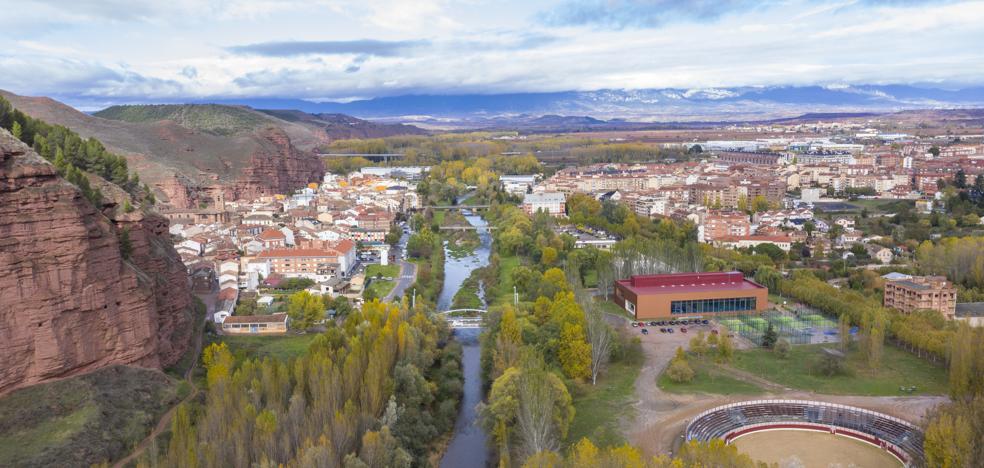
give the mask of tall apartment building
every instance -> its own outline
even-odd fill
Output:
[[[939,311],[948,319],[953,319],[955,314],[956,300],[956,289],[945,277],[935,276],[929,276],[885,282],[884,295],[884,306],[895,308],[905,313],[910,313],[916,310],[927,309]]]
[[[747,215],[738,211],[719,211],[713,210],[705,214],[701,224],[703,236],[703,241],[709,242],[715,240],[724,238],[748,236],[751,232],[751,224]]]

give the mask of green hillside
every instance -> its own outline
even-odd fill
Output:
[[[107,119],[137,123],[170,120],[175,122],[184,127],[216,135],[231,135],[251,131],[259,127],[272,123],[271,119],[264,115],[248,108],[213,104],[182,104],[180,105],[119,105],[110,107],[95,113],[95,116]]]

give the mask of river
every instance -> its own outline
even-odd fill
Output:
[[[453,435],[440,464],[442,468],[476,467],[483,468],[487,465],[489,456],[486,444],[486,434],[477,421],[476,405],[482,401],[482,387],[481,383],[479,329],[456,329],[453,334],[463,347],[462,361],[464,378],[463,396]],[[491,249],[491,237],[487,230],[479,230],[481,242],[474,252],[467,256],[456,258],[445,248],[445,277],[442,291],[438,299],[438,310],[449,309],[457,292],[473,270],[488,265]],[[487,226],[485,220],[477,215],[465,213],[467,221],[473,226],[480,227]]]

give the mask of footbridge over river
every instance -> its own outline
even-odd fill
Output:
[[[438,312],[439,314],[443,315],[445,319],[453,329],[466,328],[482,328],[484,319],[481,315],[487,314],[487,310],[468,308],[462,308],[458,309],[454,309]],[[480,316],[467,316],[457,315],[464,313],[476,313]]]

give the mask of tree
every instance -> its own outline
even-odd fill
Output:
[[[789,354],[791,350],[791,345],[789,341],[784,338],[780,338],[776,343],[773,349],[777,357],[784,359],[788,358]]]
[[[941,152],[939,147],[935,145],[929,148],[928,152],[934,156],[935,157],[939,157],[940,153]]]
[[[850,332],[851,326],[850,316],[847,314],[841,314],[838,320],[839,347],[842,352],[846,352],[849,350],[851,342],[851,336]]]
[[[685,359],[673,359],[667,369],[667,375],[673,382],[680,383],[691,382],[695,374],[693,370]]]
[[[667,376],[673,381],[677,383],[682,383],[691,381],[694,376],[694,372],[688,363],[686,354],[682,347],[678,347],[667,369]]]
[[[120,233],[119,244],[120,251],[122,258],[128,260],[132,254],[133,250],[132,242],[131,242],[129,230],[128,228],[123,228]]]
[[[595,385],[599,374],[606,368],[610,358],[615,338],[615,333],[611,326],[606,322],[603,313],[598,306],[592,303],[583,307],[586,315],[586,330],[588,343],[591,349],[591,373],[592,385]]]
[[[560,336],[560,342],[558,348],[558,357],[565,375],[574,379],[582,379],[592,375],[592,354],[591,345],[587,343],[585,334],[581,325],[568,323],[563,325]]]
[[[557,250],[552,247],[544,247],[541,251],[541,263],[545,266],[550,266],[554,264],[557,259]]]
[[[928,466],[947,468],[958,468],[969,466],[971,461],[970,456],[973,446],[973,431],[971,425],[964,415],[960,414],[954,415],[945,412],[931,420],[926,430],[924,444],[924,450]]]
[[[809,220],[804,223],[803,227],[806,232],[808,236],[808,238],[812,238],[812,233],[816,230],[816,226],[814,222],[811,220]]]
[[[775,345],[777,341],[778,337],[777,333],[775,330],[772,322],[769,322],[768,326],[762,337],[762,346],[766,348],[772,349]]]
[[[324,319],[325,308],[320,296],[314,295],[306,291],[300,291],[291,295],[288,299],[288,314],[294,327],[301,330],[307,330],[317,323]]]
[[[752,200],[752,210],[755,212],[761,212],[768,211],[770,207],[770,204],[767,198],[761,195],[756,195]]]
[[[689,350],[693,353],[700,357],[707,352],[708,346],[705,340],[705,335],[703,331],[699,331],[696,336],[692,337],[689,343]]]
[[[519,366],[508,369],[492,385],[487,404],[482,410],[482,422],[499,448],[500,462],[508,464],[514,453],[517,460],[523,460],[539,452],[556,451],[566,434],[574,413],[571,397],[563,381],[548,369],[541,356],[535,351],[530,350],[524,355]]]
[[[723,328],[717,345],[718,354],[717,359],[721,362],[730,362],[733,356],[734,350],[732,341],[729,335],[729,331],[725,328]]]
[[[16,139],[21,140],[23,135],[23,130],[21,125],[19,122],[15,121],[12,127],[11,132]]]
[[[959,189],[963,189],[967,188],[967,176],[964,170],[961,167],[956,173],[954,179],[954,186]]]

